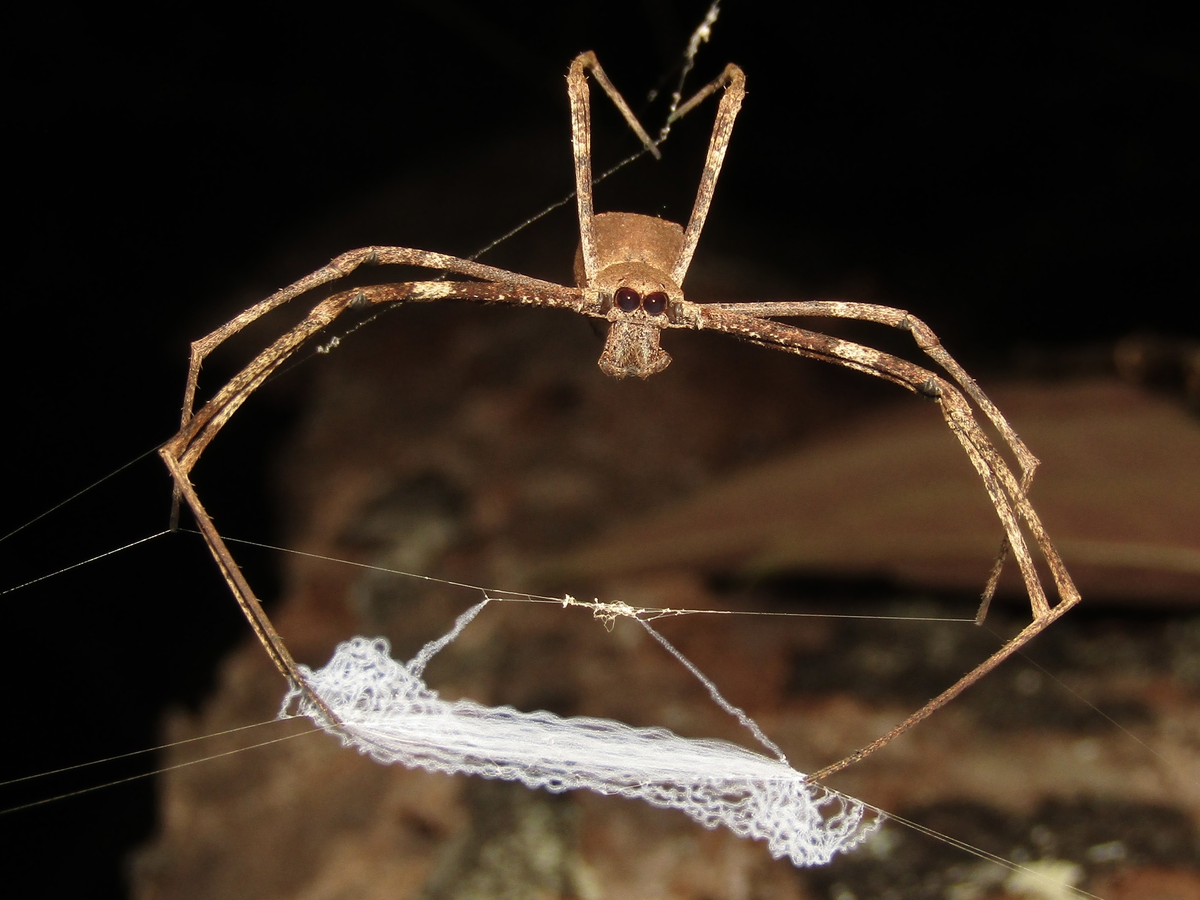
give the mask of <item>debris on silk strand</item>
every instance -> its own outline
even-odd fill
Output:
[[[788,857],[795,866],[822,865],[866,839],[882,823],[882,816],[858,801],[806,780],[767,742],[780,758],[774,759],[721,740],[685,738],[663,728],[637,728],[609,719],[558,716],[544,711],[527,713],[508,707],[487,707],[466,698],[448,703],[422,681],[423,669],[437,652],[452,641],[488,602],[487,598],[461,615],[450,632],[425,646],[409,663],[392,660],[387,639],[354,638],[339,645],[328,665],[316,671],[300,666],[308,687],[341,722],[330,724],[307,693],[295,685],[284,700],[282,716],[294,706],[343,742],[379,762],[449,774],[467,774],[512,781],[554,792],[582,789],[644,801],[659,807],[678,809],[709,829],[722,824],[739,836],[765,841],[774,858]],[[721,706],[736,711],[704,677],[700,676]],[[670,651],[680,656],[657,632],[642,623]]]

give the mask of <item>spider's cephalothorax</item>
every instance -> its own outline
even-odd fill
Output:
[[[662,327],[700,327],[694,316],[689,316],[681,288],[703,228],[734,123],[745,94],[743,71],[733,64],[689,100],[675,108],[668,119],[668,126],[716,91],[723,91],[695,203],[686,227],[653,217],[631,213],[594,213],[590,145],[591,120],[587,73],[591,73],[650,153],[659,158],[658,144],[651,139],[605,74],[593,53],[587,52],[575,59],[567,77],[571,110],[580,242],[575,262],[576,281],[584,295],[584,314],[603,317],[611,324],[599,366],[604,373],[618,379],[633,375],[643,379],[667,369],[672,357],[658,346]]]
[[[876,741],[809,776],[818,781],[874,752],[961,693],[1079,601],[1080,597],[1026,495],[1037,460],[981,389],[941,345],[933,330],[905,310],[849,301],[694,303],[684,299],[682,286],[698,242],[745,90],[743,72],[734,64],[669,114],[668,126],[718,91],[721,97],[695,202],[686,227],[649,216],[627,213],[594,213],[588,73],[608,95],[651,155],[659,156],[658,142],[651,139],[590,52],[575,58],[568,75],[580,240],[573,288],[434,252],[405,247],[365,247],[342,254],[327,265],[270,296],[193,344],[180,431],[159,450],[174,478],[177,501],[185,500],[242,610],[279,670],[307,696],[332,727],[340,723],[331,710],[313,693],[204,508],[188,476],[208,444],[243,403],[282,364],[347,310],[373,305],[430,302],[453,299],[565,310],[609,323],[609,333],[598,365],[607,376],[646,378],[667,368],[672,357],[658,345],[663,328],[717,331],[755,345],[824,361],[884,379],[937,402],[949,427],[980,476],[1007,536],[976,618],[981,624],[1005,556],[1012,550],[1030,598],[1033,621],[986,660]],[[266,348],[196,413],[193,408],[201,364],[215,348],[255,320],[291,300],[340,279],[366,265],[413,266],[456,274],[466,280],[421,280],[350,288],[319,300],[302,321]],[[902,358],[866,346],[777,321],[794,317],[847,319],[871,322],[906,331],[948,377]],[[1051,606],[1023,532],[1028,530],[1049,567],[1060,600]],[[993,425],[1019,463],[1020,474],[1014,473],[978,422],[968,397]]]
[[[669,274],[678,260],[684,234],[682,226],[662,219],[633,213],[603,213],[595,216],[598,273],[595,280],[601,312],[610,324],[605,346],[597,365],[605,374],[618,378],[633,376],[643,378],[664,371],[671,362],[671,356],[659,346],[660,329],[673,322],[684,292]],[[576,257],[575,272],[578,285],[587,287],[581,248]]]

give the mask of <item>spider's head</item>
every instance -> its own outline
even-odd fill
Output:
[[[636,376],[644,379],[665,370],[671,361],[670,355],[659,346],[661,329],[668,324],[670,313],[682,298],[682,291],[664,272],[642,262],[626,262],[613,265],[601,271],[596,279],[601,302],[601,309],[610,324],[606,343],[598,364],[605,374],[618,378]]]
[[[673,320],[674,311],[683,299],[683,292],[670,274],[683,241],[683,229],[677,224],[653,217],[630,213],[601,213],[594,217],[597,272],[593,285],[601,302],[600,311],[610,323],[609,334],[598,365],[605,374],[619,378],[630,376],[644,378],[662,371],[670,364],[671,356],[659,347],[659,331]],[[581,287],[587,283],[581,250],[576,259],[576,278]]]

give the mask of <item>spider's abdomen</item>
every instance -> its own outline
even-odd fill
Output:
[[[632,213],[610,212],[595,215],[593,219],[596,239],[597,272],[601,272],[612,265],[631,262],[640,262],[664,273],[672,272],[683,243],[683,228],[679,224],[655,217]],[[576,252],[574,269],[577,286],[587,287],[581,247]]]

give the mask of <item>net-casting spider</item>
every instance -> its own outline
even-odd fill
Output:
[[[744,72],[733,64],[672,113],[668,123],[678,120],[711,94],[723,91],[694,205],[687,227],[634,213],[593,213],[588,72],[610,97],[649,152],[658,157],[658,150],[590,51],[574,59],[568,77],[580,239],[575,265],[578,287],[563,286],[451,256],[409,248],[371,247],[350,251],[257,304],[193,344],[180,430],[160,451],[173,476],[177,498],[187,502],[220,569],[258,637],[283,675],[311,696],[294,661],[213,524],[188,477],[207,445],[248,397],[304,343],[330,325],[343,311],[384,304],[461,300],[563,309],[610,323],[599,366],[608,376],[646,378],[667,368],[672,358],[659,345],[663,329],[715,330],[763,347],[814,358],[883,378],[934,401],[980,475],[1006,536],[976,620],[981,622],[1007,552],[1014,554],[1031,601],[1032,622],[974,669],[876,741],[809,776],[817,781],[869,755],[934,712],[986,674],[1079,601],[1079,595],[1025,494],[1038,461],[972,379],[943,348],[935,334],[920,320],[902,310],[864,303],[831,301],[698,304],[685,299],[682,286],[701,233],[744,93]],[[301,322],[265,349],[193,415],[198,374],[204,359],[222,342],[274,308],[367,265],[407,265],[468,277],[465,281],[430,280],[354,288],[319,301]],[[869,321],[908,331],[918,346],[949,378],[885,352],[776,321],[785,317],[831,317]],[[982,430],[967,397],[983,412],[1016,457],[1022,474],[1017,477]],[[1032,537],[1049,567],[1059,599],[1054,606],[1048,601],[1023,531]],[[317,697],[311,698],[336,728],[337,720]]]

